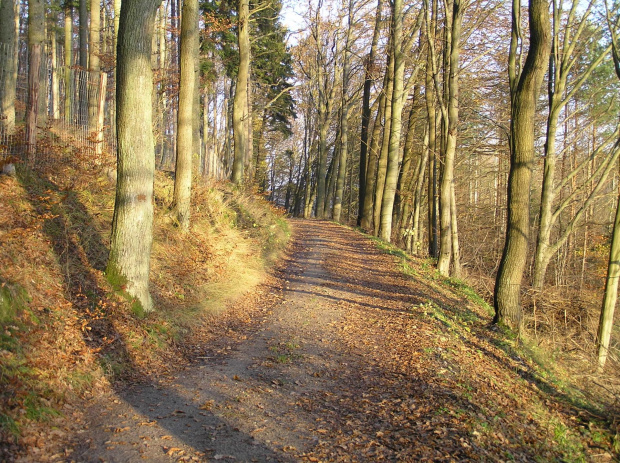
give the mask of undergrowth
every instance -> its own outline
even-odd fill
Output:
[[[226,184],[210,183],[198,178],[194,183],[191,231],[181,234],[171,215],[173,179],[163,173],[157,173],[155,184],[155,225],[151,270],[151,288],[156,310],[148,314],[142,313],[107,280],[103,273],[107,259],[114,200],[114,182],[105,165],[84,167],[82,163],[71,164],[53,165],[35,172],[19,166],[16,178],[0,176],[3,200],[0,204],[0,371],[0,461],[6,456],[1,449],[16,445],[35,445],[37,423],[56,419],[66,403],[106,390],[116,381],[144,379],[156,374],[166,374],[171,367],[187,361],[181,346],[228,307],[262,281],[269,266],[273,265],[286,244],[290,233],[282,213],[259,197],[232,189]]]

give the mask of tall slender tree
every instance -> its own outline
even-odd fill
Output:
[[[367,229],[369,228],[368,224],[363,224],[364,211],[366,198],[368,161],[369,133],[371,114],[370,100],[372,84],[376,78],[375,73],[375,67],[376,51],[381,29],[381,23],[383,0],[378,0],[375,17],[374,31],[369,50],[364,62],[364,80],[362,102],[360,155],[359,168],[359,189],[358,210],[357,225]]]
[[[551,40],[549,6],[547,0],[530,0],[529,5],[530,45],[526,60],[520,73],[516,72],[516,51],[520,25],[518,21],[521,0],[513,0],[513,36],[509,63],[510,81],[512,95],[510,137],[511,160],[508,184],[508,214],[505,244],[496,279],[494,295],[495,323],[504,323],[517,329],[521,328],[522,312],[520,301],[521,284],[527,258],[530,230],[530,193],[532,173],[534,161],[534,123],[539,92],[547,66]]]
[[[193,133],[193,121],[199,116],[192,111],[195,99],[197,61],[198,57],[198,22],[199,18],[198,5],[198,0],[184,0],[182,9],[181,30],[180,57],[179,106],[178,112],[177,135],[177,151],[174,188],[174,208],[176,217],[183,232],[189,230],[192,175],[192,161],[194,153],[193,137],[199,135]]]
[[[239,57],[239,65],[236,82],[234,99],[233,112],[234,156],[232,175],[232,181],[236,184],[243,184],[244,178],[245,162],[249,143],[246,122],[248,115],[248,88],[250,68],[250,49],[249,26],[249,0],[239,0],[238,5],[238,35]]]

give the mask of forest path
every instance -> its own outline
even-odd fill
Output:
[[[478,388],[475,371],[480,368],[470,354],[454,360],[460,341],[442,335],[443,324],[428,316],[433,300],[450,308],[467,304],[437,285],[421,284],[402,274],[391,255],[380,252],[370,240],[355,232],[326,221],[292,221],[294,231],[291,256],[283,276],[282,302],[273,304],[260,320],[252,321],[243,335],[228,339],[225,333],[198,361],[168,380],[143,384],[99,399],[85,413],[88,423],[68,461],[99,462],[241,461],[246,462],[327,461],[417,461],[423,459],[451,461],[474,460],[500,460],[492,447],[504,447],[507,441],[491,435],[484,445],[473,421],[485,421],[480,408],[471,401]],[[524,443],[512,449],[529,461],[535,450]],[[515,432],[520,434],[523,426],[517,422]]]
[[[332,427],[349,415],[357,414],[363,392],[378,386],[364,383],[373,376],[374,362],[362,352],[351,352],[351,346],[341,340],[348,327],[345,312],[353,309],[402,310],[416,300],[405,293],[401,275],[395,268],[392,257],[379,252],[373,244],[358,234],[329,222],[309,221],[294,221],[293,254],[285,273],[286,285],[282,302],[274,307],[265,321],[236,346],[214,354],[195,367],[189,368],[167,384],[139,385],[95,404],[87,414],[91,420],[87,433],[80,437],[90,443],[71,457],[80,461],[135,462],[140,461],[176,461],[180,459],[247,461],[292,461],[300,459],[305,452],[322,447],[332,447],[326,443]],[[364,342],[374,354],[378,347],[371,334]],[[328,450],[347,455],[344,446]]]

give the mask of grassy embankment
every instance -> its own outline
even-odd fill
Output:
[[[0,301],[0,449],[14,444],[36,445],[36,429],[63,414],[82,398],[106,390],[115,382],[167,374],[173,365],[181,365],[189,360],[187,347],[195,336],[207,337],[211,325],[230,311],[226,309],[261,282],[288,240],[288,226],[281,213],[260,198],[232,190],[229,186],[196,180],[194,189],[191,232],[183,236],[169,213],[173,188],[171,177],[158,172],[155,187],[155,227],[151,274],[151,283],[156,311],[147,315],[131,309],[137,304],[114,291],[104,275],[114,203],[114,181],[103,167],[84,169],[76,159],[74,165],[52,165],[44,172],[34,172],[18,166],[17,177],[0,176]]]
[[[394,256],[404,273],[413,278],[412,282],[436,294],[433,298],[410,308],[414,327],[436,333],[432,341],[436,347],[427,347],[430,356],[440,351],[449,371],[435,376],[457,398],[451,406],[456,408],[459,401],[475,404],[475,411],[447,410],[470,424],[472,433],[483,448],[495,448],[499,442],[504,450],[506,460],[518,459],[519,446],[538,448],[537,461],[568,461],[575,462],[616,460],[620,454],[620,411],[618,407],[619,391],[613,387],[618,378],[617,364],[612,361],[604,374],[598,373],[593,349],[588,356],[583,350],[567,352],[550,349],[544,338],[526,330],[518,336],[506,327],[490,325],[494,310],[466,281],[443,277],[437,273],[433,261],[410,256],[401,250],[378,239],[370,237],[382,251]],[[465,377],[450,374],[451,369],[468,372]],[[518,453],[510,453],[513,446]]]

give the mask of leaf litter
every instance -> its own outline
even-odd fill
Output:
[[[605,422],[593,412],[570,401],[551,383],[540,379],[526,361],[502,349],[503,334],[487,329],[491,316],[433,276],[423,275],[416,279],[402,273],[392,255],[380,252],[370,240],[351,230],[329,222],[293,221],[295,234],[289,254],[275,276],[237,303],[224,322],[214,322],[215,330],[179,345],[190,361],[142,383],[138,381],[95,398],[85,412],[85,428],[67,441],[67,452],[49,461],[340,461],[611,461],[617,457]],[[104,430],[122,430],[123,441],[109,445]]]

